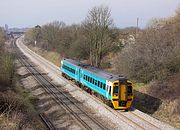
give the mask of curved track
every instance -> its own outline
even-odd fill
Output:
[[[76,99],[76,101],[68,96],[62,91],[57,88],[57,86],[50,82],[45,75],[41,73],[34,67],[33,67],[34,65],[28,61],[26,56],[23,55],[17,47],[14,41],[14,48],[16,52],[16,55],[21,63],[22,63],[33,76],[36,80],[43,88],[53,99],[56,103],[60,105],[71,114],[74,119],[84,128],[87,129],[100,130],[104,130],[108,129],[106,125],[107,124],[103,124],[94,117],[89,113],[83,109],[83,108],[78,105],[79,102]]]
[[[158,130],[162,129],[163,130],[167,128],[169,129],[176,130],[172,127],[167,125],[165,126],[164,126],[161,124],[159,124],[160,121],[151,120],[151,117],[150,119],[146,119],[146,117],[139,115],[136,113],[132,111],[126,112],[116,111],[111,108],[108,106],[104,104],[100,104],[104,107],[114,115],[114,118],[118,119],[127,124],[133,129],[148,130]],[[73,86],[74,86],[81,91],[83,90],[81,89],[74,84],[73,82],[69,81],[60,75],[60,73],[59,68],[48,61],[45,61],[44,58],[41,57],[32,51],[25,47],[25,50],[42,64],[46,64],[46,67],[48,67],[48,69],[52,71],[58,75],[58,77],[67,83],[72,85]],[[99,99],[97,97],[93,96],[91,96],[91,98],[95,98],[95,100]],[[90,98],[90,95],[89,96]]]

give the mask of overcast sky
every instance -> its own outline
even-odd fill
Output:
[[[42,25],[55,20],[64,21],[66,24],[79,23],[83,21],[88,12],[88,10],[95,6],[103,5],[108,6],[111,10],[112,17],[114,21],[115,26],[122,28],[136,25],[136,18],[139,17],[139,25],[141,28],[146,26],[149,20],[153,18],[165,17],[170,16],[175,14],[175,10],[180,6],[180,0],[0,0],[0,26],[4,26],[7,23],[9,27],[31,27],[37,25],[37,24]]]

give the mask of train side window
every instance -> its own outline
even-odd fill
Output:
[[[95,85],[97,85],[97,80],[95,80]]]
[[[90,81],[92,84],[92,78],[90,76]]]
[[[103,88],[105,91],[105,86],[107,85],[103,84]]]
[[[86,74],[85,76],[85,80],[87,80]]]
[[[92,84],[94,84],[94,79],[92,79]]]
[[[100,81],[99,86],[101,89],[102,87],[102,83]]]
[[[85,79],[85,75],[83,75],[83,79]]]
[[[97,86],[99,87],[100,86],[100,82],[98,80],[97,82]]]

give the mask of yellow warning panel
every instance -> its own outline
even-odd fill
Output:
[[[127,99],[126,98],[127,88],[125,84],[121,84],[120,87],[120,100],[122,101],[126,101]]]

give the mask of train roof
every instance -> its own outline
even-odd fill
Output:
[[[94,67],[90,66],[92,65],[82,63],[78,61],[70,59],[64,59],[64,60],[69,62],[74,65],[83,69],[84,70],[88,71],[88,72],[93,74],[97,76],[98,77],[103,78],[110,81],[113,81],[121,79],[121,80],[125,80],[126,78],[122,76],[117,75],[107,72],[104,71],[98,68]]]

